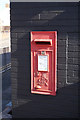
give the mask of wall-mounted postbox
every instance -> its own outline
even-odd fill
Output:
[[[32,31],[31,34],[31,93],[35,93],[49,95],[56,95],[56,86],[57,82],[56,75],[56,65],[57,61],[56,56],[57,50],[56,52],[57,44],[57,32],[55,31]]]

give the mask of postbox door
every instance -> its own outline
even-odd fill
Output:
[[[46,93],[50,92],[49,93],[53,91],[54,87],[51,87],[54,85],[53,80],[52,71],[53,67],[52,66],[54,65],[52,65],[54,61],[52,60],[53,52],[51,51],[34,51],[33,55],[34,61],[34,65],[35,67],[33,68],[34,70],[33,69],[34,73],[33,77],[34,75],[33,80],[33,89],[37,91],[44,92],[48,92]]]

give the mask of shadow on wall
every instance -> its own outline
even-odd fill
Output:
[[[16,104],[18,106],[14,106],[13,111],[13,113],[14,113],[16,109],[17,113],[13,114],[13,115],[13,119],[15,116],[19,118],[23,117],[24,118],[78,118],[79,116],[79,101],[78,101],[79,99],[78,92],[80,92],[80,83],[75,83],[77,84],[70,85],[66,87],[59,89],[59,90],[56,96],[41,95],[33,94],[31,96],[27,97],[27,95],[26,95],[25,99],[17,99]],[[20,111],[24,111],[24,112],[20,114]]]

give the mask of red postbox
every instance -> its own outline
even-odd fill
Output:
[[[32,31],[31,34],[31,93],[43,94],[48,95],[56,95],[57,84],[56,71],[56,66],[57,60],[56,62],[57,58],[56,60],[57,54],[57,32],[55,31]]]

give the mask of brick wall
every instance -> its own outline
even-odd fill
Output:
[[[30,31],[55,31],[55,29],[58,33],[57,46],[57,79],[58,93],[56,94],[60,94],[60,95],[59,100],[64,100],[65,95],[65,93],[70,96],[66,96],[66,97],[70,98],[71,94],[74,98],[75,94],[78,98],[77,91],[78,93],[77,86],[74,92],[74,85],[78,83],[79,79],[79,62],[80,64],[79,57],[79,53],[80,49],[79,48],[80,44],[78,38],[79,38],[78,33],[78,3],[31,3],[33,2],[29,3],[25,2],[27,3],[11,3],[10,7],[11,9],[10,14],[11,12],[11,48],[12,52],[11,57],[12,67],[11,71],[12,87],[12,92],[13,112],[13,116],[16,117],[27,117],[38,117],[66,117],[69,115],[69,117],[77,116],[78,115],[77,104],[75,108],[76,109],[76,113],[71,109],[71,114],[65,111],[69,111],[67,110],[69,109],[63,110],[61,114],[59,113],[61,112],[57,111],[53,114],[51,110],[54,110],[50,108],[50,114],[46,112],[41,116],[39,113],[43,113],[41,112],[42,110],[41,109],[36,112],[30,112],[33,111],[33,107],[38,107],[35,101],[38,97],[42,100],[44,101],[50,97],[51,98],[49,99],[54,101],[52,97],[48,96],[48,97],[41,95],[33,95],[30,93],[31,79],[31,67],[30,62],[31,58],[30,53]],[[53,107],[54,108],[54,105],[52,101],[50,102],[49,100],[49,103],[45,103],[45,106],[50,103]],[[64,91],[64,87],[65,88],[67,92],[61,92],[60,93],[61,88]],[[37,101],[38,104],[41,103],[40,105],[44,105],[41,101]],[[26,113],[26,108],[28,111],[28,107],[32,109],[29,109],[28,113]],[[74,103],[74,101],[70,102],[72,103],[67,104],[69,105]],[[29,101],[33,101],[31,103],[31,105]],[[62,96],[64,96],[63,98],[60,98]],[[59,102],[57,100],[56,104]],[[26,105],[23,107],[24,103]],[[72,92],[72,93],[69,92],[73,91]],[[65,101],[64,104],[66,104]],[[35,104],[35,106],[32,105]],[[47,106],[46,109],[48,109]],[[16,107],[17,109],[14,108]]]

